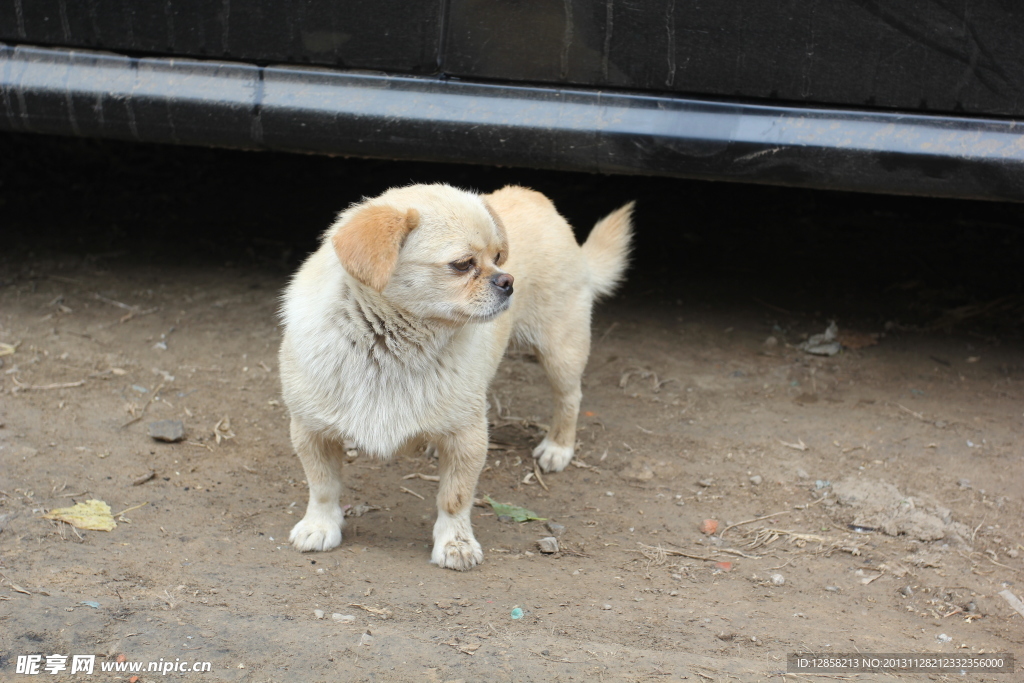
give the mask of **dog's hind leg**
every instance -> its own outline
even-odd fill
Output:
[[[344,517],[339,501],[342,493],[341,471],[343,459],[343,444],[325,438],[308,430],[296,420],[292,418],[291,433],[293,445],[301,460],[309,487],[309,499],[305,515],[301,521],[293,527],[289,537],[290,542],[300,551],[323,551],[332,549],[341,543]]]
[[[440,469],[440,479],[437,497],[438,515],[433,532],[434,543],[431,562],[442,567],[465,571],[484,561],[482,550],[472,531],[470,516],[477,481],[486,459],[487,449],[487,433],[486,418],[482,411],[474,424],[452,434],[440,435],[436,440]]]
[[[581,379],[589,355],[590,337],[590,325],[589,314],[579,320],[566,320],[554,330],[557,334],[547,331],[535,347],[541,363],[545,370],[554,394],[555,406],[549,431],[543,440],[532,452],[544,472],[558,472],[564,470],[574,456],[577,422],[582,394]]]

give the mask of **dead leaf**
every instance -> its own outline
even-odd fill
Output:
[[[117,527],[108,504],[99,500],[91,499],[83,503],[79,503],[71,507],[52,510],[42,517],[65,522],[77,528],[92,530],[110,531]]]
[[[235,438],[235,434],[231,429],[230,418],[226,415],[214,426],[214,433],[217,445],[221,444],[222,440],[227,440]]]

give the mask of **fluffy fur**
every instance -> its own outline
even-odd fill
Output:
[[[483,197],[445,185],[416,185],[392,190],[346,209],[324,235],[321,247],[304,263],[284,293],[282,312],[284,337],[279,351],[283,396],[291,414],[291,437],[308,479],[310,497],[305,516],[292,530],[290,540],[301,551],[328,550],[340,544],[344,519],[340,505],[342,445],[348,439],[364,452],[384,459],[425,440],[437,447],[440,470],[432,563],[463,571],[481,562],[483,554],[470,525],[470,511],[477,480],[487,454],[486,390],[510,341],[535,351],[547,373],[556,399],[551,429],[532,454],[546,472],[562,471],[572,459],[581,392],[580,379],[589,354],[591,306],[596,297],[610,293],[623,276],[630,246],[632,203],[598,222],[584,246],[578,246],[569,226],[543,194],[512,186]]]

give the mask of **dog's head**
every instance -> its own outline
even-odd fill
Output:
[[[353,207],[343,213],[332,228],[331,241],[338,258],[347,272],[362,284],[376,291],[393,304],[417,316],[454,322],[483,321],[493,318],[508,308],[513,290],[513,276],[501,269],[508,257],[508,242],[503,223],[483,198],[475,194],[438,184],[412,186],[390,190],[379,197]]]

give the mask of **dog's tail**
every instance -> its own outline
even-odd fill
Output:
[[[622,279],[628,263],[633,229],[631,219],[635,202],[630,202],[602,219],[595,225],[582,248],[584,258],[587,264],[592,289],[595,297],[605,296],[613,292]]]

